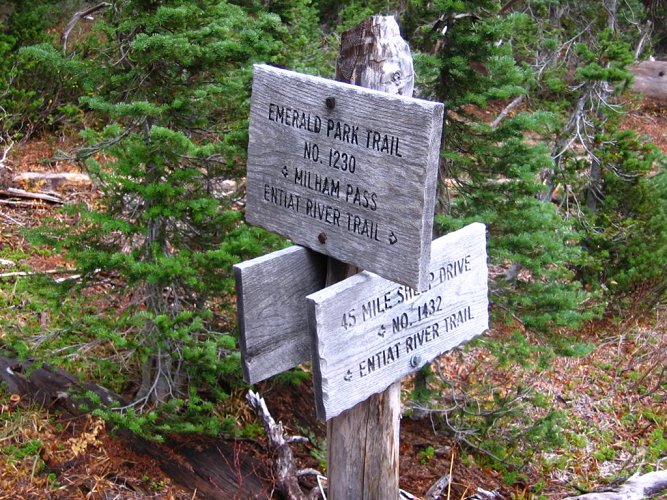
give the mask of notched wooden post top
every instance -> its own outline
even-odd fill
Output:
[[[343,33],[341,40],[341,47],[337,67],[336,80],[341,81],[364,87],[376,89],[386,93],[412,96],[414,87],[414,71],[410,48],[400,35],[400,31],[397,23],[393,16],[372,16],[357,26]]]

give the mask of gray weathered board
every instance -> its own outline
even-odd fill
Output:
[[[311,360],[311,346],[305,296],[321,289],[325,286],[326,268],[326,257],[303,247],[294,246],[234,266],[237,290],[237,307],[239,322],[241,356],[244,378],[248,383],[255,383]]]
[[[444,108],[442,104],[389,94],[262,65],[255,65],[253,78],[248,155],[246,220],[280,234],[298,244],[380,275],[388,279],[420,289],[427,281],[437,170]]]
[[[487,268],[485,225],[476,223],[433,241],[430,271],[428,277],[428,289],[420,293],[367,272],[358,274],[307,297],[313,349],[314,388],[318,417],[327,420],[384,389],[396,381],[416,370],[439,355],[483,333],[488,327]]]

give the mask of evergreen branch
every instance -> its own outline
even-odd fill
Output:
[[[74,155],[67,154],[61,150],[52,158],[57,161],[66,161],[79,162],[87,159],[102,151],[119,143],[132,133],[141,123],[138,124],[130,125],[119,135],[110,139],[103,141],[92,146],[79,148],[76,151]]]

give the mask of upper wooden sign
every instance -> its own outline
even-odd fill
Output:
[[[398,285],[368,272],[363,272],[308,296],[308,310],[313,348],[313,366],[315,397],[319,417],[326,420],[380,392],[399,379],[417,370],[427,362],[482,333],[488,328],[487,267],[485,225],[475,223],[434,241],[427,290],[422,292]]]
[[[262,65],[255,65],[253,82],[248,157],[246,220],[280,234],[294,242],[397,282],[421,290],[427,283],[437,171],[444,108],[442,104],[389,94]]]

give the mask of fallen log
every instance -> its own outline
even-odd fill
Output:
[[[644,61],[629,68],[634,76],[632,90],[643,94],[644,96],[660,100],[667,100],[667,61]]]
[[[611,491],[597,492],[571,497],[567,497],[565,500],[637,500],[648,498],[661,492],[667,490],[667,470],[646,473],[648,474],[640,475],[636,474],[632,476],[618,488]]]
[[[194,491],[197,499],[242,498],[269,498],[273,486],[263,464],[241,450],[236,441],[231,442],[221,439],[209,439],[204,446],[196,446],[190,436],[186,445],[175,438],[163,445],[143,439],[125,430],[119,430],[121,437],[133,451],[152,457],[159,463],[162,470],[180,485]],[[45,364],[40,365],[29,360],[20,360],[14,357],[0,356],[0,383],[5,382],[7,393],[20,395],[22,399],[33,401],[43,407],[60,407],[75,415],[83,414],[82,403],[92,409],[93,403],[84,396],[89,391],[95,393],[103,404],[108,405],[116,402],[122,406],[130,404],[127,399],[97,384],[80,382],[77,377],[62,370]]]
[[[53,191],[68,187],[90,187],[92,183],[90,176],[84,173],[70,172],[22,172],[13,176],[11,180],[12,184],[21,188],[38,187],[43,190]]]
[[[12,394],[18,394],[30,400],[43,407],[58,405],[66,409],[71,413],[76,414],[82,413],[81,404],[91,404],[90,400],[85,399],[84,394],[89,391],[96,393],[101,402],[107,405],[117,402],[122,405],[127,405],[128,401],[124,398],[101,386],[91,383],[81,383],[75,376],[57,368],[53,368],[46,364],[38,365],[29,360],[21,360],[10,357],[0,357],[0,381],[6,384],[8,392]]]
[[[6,200],[0,199],[0,205],[3,205],[15,207],[29,207],[42,208],[46,206],[39,201],[34,201],[30,202],[22,201]]]

